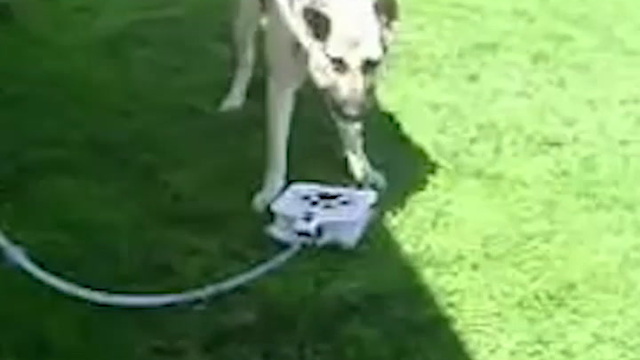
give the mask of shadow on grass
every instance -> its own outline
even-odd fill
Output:
[[[211,110],[226,88],[229,65],[227,21],[213,22],[227,17],[229,4],[195,1],[180,5],[159,1],[156,8],[121,3],[119,8],[79,1],[64,5],[28,1],[11,30],[0,36],[0,41],[13,51],[2,52],[0,68],[0,223],[50,266],[71,277],[103,287],[134,291],[174,290],[224,277],[275,251],[262,232],[263,221],[252,214],[248,205],[252,191],[258,187],[262,168],[264,91],[258,74],[250,101],[244,111],[221,116]],[[61,297],[13,272],[0,270],[0,359],[40,360],[53,359],[427,359],[468,360],[464,347],[429,291],[400,254],[392,234],[381,224],[376,224],[360,249],[349,253],[321,250],[307,251],[279,273],[203,307],[139,312],[98,308]],[[412,192],[422,187],[436,167],[426,154],[404,135],[393,116],[382,112],[369,124],[370,154],[389,177],[390,189],[383,202],[386,210],[398,209]],[[347,181],[334,129],[310,91],[306,91],[298,108],[292,138],[292,178],[327,181]],[[93,32],[74,33],[88,22],[95,25]],[[45,12],[51,24],[36,27]],[[45,31],[57,23],[59,34]]]

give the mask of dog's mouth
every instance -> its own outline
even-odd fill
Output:
[[[343,106],[341,105],[329,95],[325,94],[325,102],[328,108],[330,114],[333,119],[338,121],[349,122],[358,122],[363,120],[367,115],[369,111],[367,106],[359,106],[355,107]]]
[[[360,121],[364,118],[363,114],[354,115],[345,113],[339,106],[331,105],[331,103],[329,106],[329,110],[330,114],[334,120],[336,120],[346,122],[356,122]]]

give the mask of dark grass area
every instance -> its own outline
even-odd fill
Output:
[[[97,286],[129,291],[176,290],[223,277],[273,253],[276,249],[262,234],[263,219],[253,214],[249,207],[251,193],[258,187],[262,166],[264,96],[260,71],[247,107],[239,113],[219,115],[214,110],[227,85],[230,69],[229,35],[230,1],[153,1],[147,2],[74,0],[65,2],[28,0],[14,3],[13,11],[0,11],[0,224],[29,248],[32,254],[65,275]],[[383,225],[377,224],[361,248],[352,253],[319,250],[307,251],[278,274],[203,307],[138,312],[95,307],[61,297],[6,268],[0,271],[0,360],[145,359],[468,359],[464,348],[427,287],[418,280],[397,249],[397,241]],[[372,156],[388,174],[391,187],[385,198],[385,210],[399,208],[410,193],[425,186],[426,174],[435,172],[437,166],[403,134],[398,119],[383,111],[369,123]],[[296,115],[292,147],[292,179],[347,181],[332,125],[310,91],[306,91]]]

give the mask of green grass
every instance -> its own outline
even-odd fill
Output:
[[[198,309],[186,308],[136,312],[95,307],[64,298],[30,282],[16,272],[0,269],[0,360],[259,359],[626,360],[640,355],[640,206],[640,86],[640,13],[635,0],[495,1],[463,0],[404,0],[402,28],[380,93],[384,110],[369,123],[370,149],[375,161],[388,172],[391,187],[385,198],[386,214],[357,252],[309,251],[276,275]],[[264,99],[261,69],[246,110],[222,116],[213,111],[228,83],[231,55],[228,47],[230,0],[68,1],[14,0],[14,18],[0,14],[0,225],[62,274],[99,286],[132,291],[174,290],[221,278],[275,251],[260,231],[264,221],[249,210],[250,193],[258,187],[262,165]],[[292,147],[292,178],[347,181],[336,138],[322,107],[307,90],[298,109]]]

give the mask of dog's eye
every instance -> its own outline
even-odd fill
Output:
[[[332,57],[330,60],[335,71],[342,74],[342,73],[346,73],[348,70],[348,66],[344,59],[337,57]]]
[[[370,73],[375,71],[378,67],[380,63],[378,60],[368,59],[364,61],[362,65],[362,69],[364,73]]]

